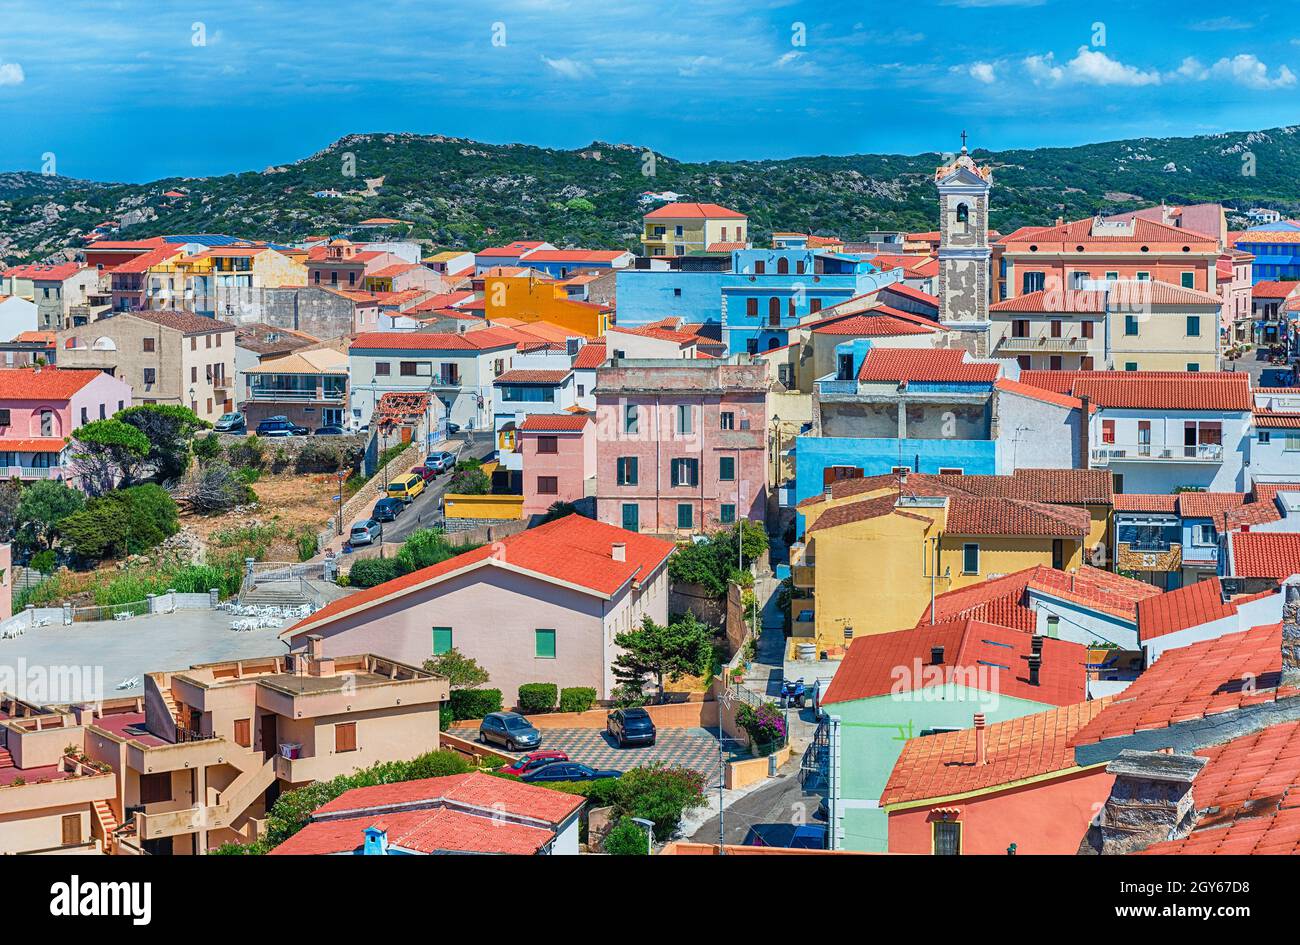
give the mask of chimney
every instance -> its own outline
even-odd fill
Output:
[[[363,855],[388,855],[388,844],[386,830],[383,824],[377,824],[364,830]]]
[[[944,662],[944,656],[945,650],[943,646],[939,645],[940,646],[932,646],[931,651],[931,665],[942,665]]]
[[[832,488],[828,484],[824,492],[824,500],[828,502],[834,499]]]
[[[1281,684],[1285,686],[1300,685],[1300,576],[1294,575],[1282,582],[1282,673]]]
[[[1031,649],[1032,655],[1037,656],[1041,658],[1044,645],[1044,637],[1040,634],[1036,633],[1031,636]]]
[[[616,542],[612,544],[612,560],[622,562],[626,561],[626,543],[622,542]]]
[[[976,753],[975,765],[980,766],[987,765],[986,732],[986,724],[984,712],[974,714]]]
[[[1079,468],[1086,469],[1090,468],[1090,431],[1089,427],[1090,417],[1090,396],[1084,395],[1079,398],[1082,404],[1080,413],[1079,430],[1079,447],[1080,451]]]
[[[1046,636],[1055,639],[1059,638],[1059,624],[1060,620],[1059,615],[1052,614],[1047,617]]]
[[[1028,657],[1029,675],[1029,684],[1033,686],[1040,686],[1040,674],[1042,659],[1040,654],[1035,654]]]
[[[307,637],[308,643],[308,656],[314,661],[323,658],[323,637],[318,634],[312,634]]]
[[[1197,823],[1197,806],[1193,796],[1194,781],[1208,759],[1193,755],[1123,750],[1106,767],[1105,771],[1115,777],[1109,796],[1088,830],[1077,852],[1081,854],[1128,854],[1137,852],[1156,842],[1185,837]]]

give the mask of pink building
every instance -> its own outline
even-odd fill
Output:
[[[30,480],[50,478],[62,480],[70,478],[68,450],[68,439],[82,424],[109,417],[132,404],[130,385],[96,369],[28,368],[0,369],[0,477]]]
[[[671,536],[705,531],[746,518],[761,522],[766,514],[768,449],[767,368],[759,364],[728,364],[710,360],[617,360],[597,371],[597,499],[599,520],[631,530]]]
[[[596,476],[596,440],[594,423],[591,414],[583,413],[529,414],[518,427],[518,449],[523,454],[523,517],[545,513],[555,502],[575,502],[586,496],[586,481]]]
[[[281,633],[294,651],[307,647],[309,636],[320,635],[325,656],[349,652],[361,645],[373,646],[381,655],[415,664],[453,648],[474,659],[490,673],[490,687],[501,689],[505,705],[513,704],[520,684],[549,681],[561,687],[594,687],[600,700],[607,698],[616,684],[610,664],[619,651],[613,641],[615,634],[635,627],[647,615],[660,624],[667,622],[667,562],[676,545],[571,514],[329,604]]]

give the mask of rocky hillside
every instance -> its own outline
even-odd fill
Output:
[[[101,184],[22,173],[0,174],[0,260],[11,262],[47,258],[70,246],[79,246],[89,229],[108,219],[119,221],[119,238],[209,232],[288,242],[315,233],[338,233],[367,218],[386,217],[410,222],[367,234],[420,239],[432,247],[473,247],[523,237],[543,238],[560,245],[635,248],[639,232],[640,192],[670,190],[745,210],[756,242],[775,229],[805,230],[854,238],[874,229],[930,229],[935,225],[932,175],[940,154],[823,156],[774,161],[685,163],[626,144],[595,143],[581,150],[553,150],[524,145],[488,145],[465,139],[407,134],[351,135],[293,164],[219,177],[163,180],[141,185]],[[1137,139],[1066,148],[975,153],[995,168],[993,225],[1000,230],[1169,201],[1217,200],[1241,208],[1262,205],[1300,213],[1295,168],[1300,167],[1300,125],[1266,131],[1164,139]],[[183,198],[163,197],[171,190],[184,191]]]

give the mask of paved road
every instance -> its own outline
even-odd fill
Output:
[[[450,479],[450,473],[443,473],[426,485],[425,489],[394,522],[384,523],[383,540],[388,543],[403,542],[412,531],[433,527],[442,523],[441,499]],[[493,439],[491,433],[481,433],[471,439],[465,435],[458,435],[437,448],[454,453],[458,459],[469,457],[483,458],[493,452]]]
[[[798,757],[789,761],[776,778],[757,789],[737,798],[726,806],[723,819],[724,841],[729,844],[742,844],[752,826],[764,824],[791,824],[820,823],[814,815],[822,798],[816,793],[805,794],[800,787]],[[689,839],[702,843],[717,843],[719,834],[719,818],[715,815],[702,823],[691,835]]]
[[[620,749],[604,730],[572,728],[542,729],[542,749],[564,750],[571,760],[581,762],[596,768],[612,768],[624,771],[659,761],[670,765],[689,767],[705,775],[707,783],[716,784],[719,765],[717,736],[714,731],[702,728],[662,728],[658,730],[655,745]],[[452,726],[451,734],[472,740],[477,738],[477,730]]]

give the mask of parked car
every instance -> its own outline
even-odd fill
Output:
[[[326,425],[316,429],[314,435],[319,436],[327,436],[344,435],[345,431],[341,426],[335,425]]]
[[[822,824],[805,824],[799,825],[775,823],[752,825],[743,845],[795,849],[826,849],[828,828]]]
[[[455,457],[451,452],[442,451],[428,455],[424,461],[424,466],[432,469],[437,473],[445,472],[453,467],[456,461]]]
[[[436,472],[428,466],[416,466],[411,470],[411,474],[420,476],[426,484],[436,477]]]
[[[527,753],[511,764],[500,768],[500,772],[513,775],[519,777],[544,765],[559,761],[569,761],[568,756],[566,752],[558,750],[544,750]]]
[[[223,414],[214,424],[212,429],[216,432],[231,433],[245,433],[247,430],[246,421],[243,415],[237,412]]]
[[[589,781],[608,778],[620,778],[623,772],[615,769],[595,769],[585,764],[570,761],[550,763],[525,774],[520,779],[527,783],[540,783],[570,781]]]
[[[382,535],[382,525],[374,519],[368,519],[357,523],[351,529],[349,535],[349,543],[353,546],[370,545]]]
[[[377,501],[373,509],[371,518],[379,522],[387,522],[394,521],[405,509],[405,503],[399,498],[385,497]]]
[[[419,475],[412,473],[408,473],[397,477],[390,481],[386,489],[387,496],[393,498],[399,498],[408,503],[412,502],[425,489],[425,480]]]
[[[310,433],[308,428],[293,423],[286,417],[282,415],[268,418],[260,422],[256,429],[256,435],[263,437],[285,437],[299,435],[306,435]]]
[[[496,743],[511,751],[539,748],[541,737],[539,732],[524,716],[511,712],[495,712],[484,717],[480,725],[479,738],[486,744]]]
[[[449,421],[446,424],[446,432],[450,435],[454,435],[459,433],[461,429],[460,425]]]
[[[1269,368],[1261,371],[1259,387],[1292,387],[1295,382],[1295,374],[1290,368]]]
[[[607,730],[610,736],[615,738],[620,748],[626,748],[629,744],[654,746],[656,738],[656,729],[652,718],[644,708],[628,708],[624,709],[616,709],[607,715]]]

